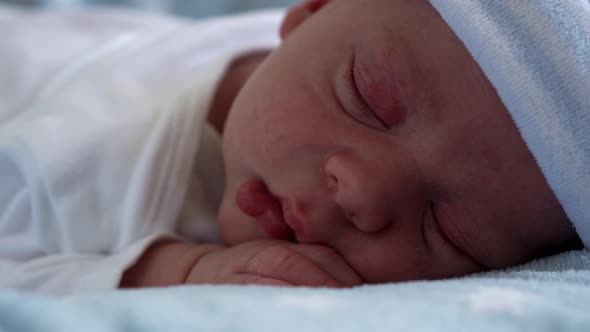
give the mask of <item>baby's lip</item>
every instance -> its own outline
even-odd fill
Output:
[[[236,194],[236,203],[242,212],[256,220],[264,231],[270,238],[280,240],[293,240],[294,236],[294,231],[287,223],[283,211],[283,206],[280,199],[270,192],[264,182],[259,180],[249,181],[241,185]]]
[[[304,237],[304,228],[305,224],[303,219],[301,217],[302,213],[303,213],[301,205],[295,200],[286,198],[280,198],[282,209],[283,217],[287,225],[292,229],[297,240],[302,241]]]

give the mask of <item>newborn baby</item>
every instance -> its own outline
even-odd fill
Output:
[[[454,33],[427,1],[317,1],[310,1],[291,10],[282,27],[283,44],[259,66],[235,100],[222,130],[227,182],[219,219],[225,242],[234,248],[206,254],[189,274],[188,282],[241,282],[243,275],[220,278],[219,271],[239,260],[252,283],[313,283],[314,264],[345,285],[455,276],[517,264],[571,247],[577,242],[576,233],[493,86]],[[268,250],[284,243],[262,242],[256,246],[264,258],[252,265],[252,241],[268,238],[307,244],[321,244],[335,250],[348,265],[332,262],[334,253],[313,254],[288,245],[292,253]],[[146,263],[156,266],[172,263],[166,258]],[[280,272],[263,265],[275,265],[281,260]],[[178,246],[177,250],[190,251],[190,245]]]
[[[334,287],[408,280],[445,278],[514,265],[539,257],[588,244],[587,178],[588,139],[587,126],[579,125],[573,140],[584,151],[575,161],[582,166],[582,174],[555,171],[551,147],[563,145],[549,143],[532,115],[545,109],[540,102],[533,110],[526,101],[535,100],[528,90],[510,90],[512,80],[493,70],[494,57],[487,57],[484,43],[458,13],[452,13],[454,1],[350,0],[310,0],[289,10],[280,28],[282,43],[277,49],[242,53],[229,67],[218,84],[208,111],[207,121],[221,134],[225,174],[217,221],[223,242],[197,241],[183,233],[176,218],[181,207],[176,203],[169,214],[125,214],[135,228],[111,220],[106,232],[114,239],[83,250],[85,238],[72,231],[59,233],[60,239],[72,237],[78,245],[51,245],[55,252],[91,254],[106,259],[95,264],[107,269],[108,257],[120,256],[107,279],[121,287],[140,287],[185,284],[244,284],[322,286]],[[187,179],[181,179],[169,186],[177,189],[168,201],[186,203],[205,194],[178,195]],[[71,269],[71,278],[94,262],[85,261]],[[36,290],[42,281],[36,280],[17,287]],[[27,259],[24,254],[7,266],[15,269]],[[578,103],[587,120],[588,98]],[[89,290],[108,288],[105,281],[101,287],[78,286]],[[134,212],[149,209],[151,204],[143,203]],[[83,280],[99,283],[97,275]],[[501,64],[510,71],[512,63]],[[36,252],[30,256],[50,256]],[[550,152],[539,152],[546,145]]]

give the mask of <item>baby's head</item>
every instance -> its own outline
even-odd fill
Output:
[[[550,253],[578,239],[576,233],[496,91],[466,48],[427,0],[322,0],[309,2],[291,9],[282,26],[283,43],[258,69],[240,92],[229,115],[224,132],[224,152],[227,176],[226,190],[220,213],[220,222],[224,238],[230,245],[262,238],[289,239],[300,242],[324,244],[339,252],[367,282],[377,282],[450,277],[488,269],[508,266]]]

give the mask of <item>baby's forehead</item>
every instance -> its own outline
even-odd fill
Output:
[[[425,33],[436,34],[440,30],[450,30],[449,26],[428,0],[415,0],[411,1],[401,0],[373,0],[369,1],[349,0],[332,0],[326,6],[331,14],[323,17],[324,21],[328,19],[333,26],[343,27],[348,30],[349,36],[343,35],[342,38],[352,38],[359,33],[364,41],[364,47],[378,47],[382,49],[388,45],[393,45],[400,39],[413,39],[417,42],[421,42]]]

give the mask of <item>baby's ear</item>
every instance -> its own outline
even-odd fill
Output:
[[[330,0],[307,0],[302,3],[291,8],[288,12],[282,23],[281,27],[280,32],[281,39],[285,39],[287,36],[316,12],[326,5]]]

